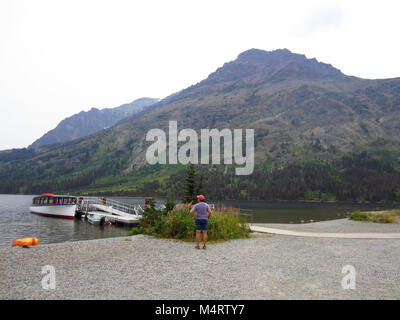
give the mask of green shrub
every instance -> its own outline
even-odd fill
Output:
[[[368,215],[359,211],[360,210],[356,210],[351,214],[350,218],[351,220],[362,221],[368,221]]]
[[[195,236],[195,223],[189,212],[189,208],[184,206],[178,207],[166,214],[162,211],[154,209],[154,205],[145,209],[142,220],[140,222],[140,226],[132,229],[128,235],[140,234],[141,233],[158,237],[188,240],[194,240]],[[240,238],[245,238],[249,236],[250,230],[245,220],[233,209],[220,208],[219,211],[214,211],[209,220],[208,229],[208,239],[212,241],[215,240],[226,240]]]
[[[192,239],[195,234],[195,223],[193,219],[190,215],[188,209],[182,209],[174,210],[169,213],[166,218],[166,224],[164,225],[164,229],[161,235],[162,237],[178,239]]]
[[[139,227],[135,227],[133,228],[129,231],[128,232],[128,236],[134,236],[132,235],[142,234],[143,232],[143,230]]]
[[[238,238],[243,238],[248,237],[250,230],[247,224],[244,219],[234,212],[233,214],[227,213],[219,213],[217,212],[210,217],[208,231],[208,238],[211,240],[226,240]]]
[[[145,234],[152,235],[156,235],[160,233],[163,228],[164,221],[162,218],[168,214],[164,211],[155,209],[155,203],[156,202],[152,201],[149,206],[146,206],[142,215],[142,219],[140,221],[140,225],[137,227],[135,227],[129,231],[128,235]]]
[[[393,217],[387,215],[379,214],[378,214],[373,216],[373,222],[378,223],[393,223],[395,222],[393,218]]]
[[[378,212],[376,213],[370,212],[364,213],[357,210],[358,211],[354,211],[350,217],[350,219],[360,221],[365,221],[377,223],[396,223],[400,222],[399,215],[400,217],[400,211],[398,210],[391,210],[382,212]]]
[[[173,210],[175,206],[174,198],[170,197],[167,197],[165,204],[164,214],[167,214]]]

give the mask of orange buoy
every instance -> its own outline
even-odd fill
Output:
[[[38,238],[19,238],[21,239],[17,239],[12,242],[12,246],[22,246],[24,247],[32,245],[38,245],[39,241]]]

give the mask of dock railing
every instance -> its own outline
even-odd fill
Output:
[[[106,208],[114,209],[127,214],[137,215],[141,215],[144,210],[142,206],[138,204],[130,204],[107,198],[99,197],[88,197],[78,197],[79,201],[78,202],[78,210],[84,212],[89,210],[95,205],[99,206],[103,206]]]

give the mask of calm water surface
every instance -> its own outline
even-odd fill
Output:
[[[252,215],[254,223],[303,223],[339,219],[348,217],[354,210],[375,211],[387,209],[397,208],[399,204],[370,204],[348,203],[331,203],[309,202],[285,202],[257,200],[253,201],[247,201],[233,200],[219,202],[225,205],[240,208],[242,213],[248,214]]]
[[[29,207],[34,195],[0,195],[0,247],[9,247],[14,239],[26,237],[38,237],[40,244],[70,241],[86,240],[111,237],[125,236],[130,228],[126,227],[110,225],[104,226],[92,225],[85,220],[76,219],[70,220],[39,216],[29,213]],[[277,202],[265,201],[238,201],[215,201],[214,203],[234,206],[240,208],[242,213],[252,214],[254,222],[285,223],[296,223],[344,218],[355,209],[377,210],[395,207],[391,205],[372,205],[325,203]],[[144,205],[144,198],[140,197],[129,198],[125,197],[114,197],[116,200]],[[156,200],[158,204],[164,203],[164,199],[160,198]]]

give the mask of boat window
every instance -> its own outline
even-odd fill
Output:
[[[57,198],[55,196],[53,199],[53,204],[57,204]]]

